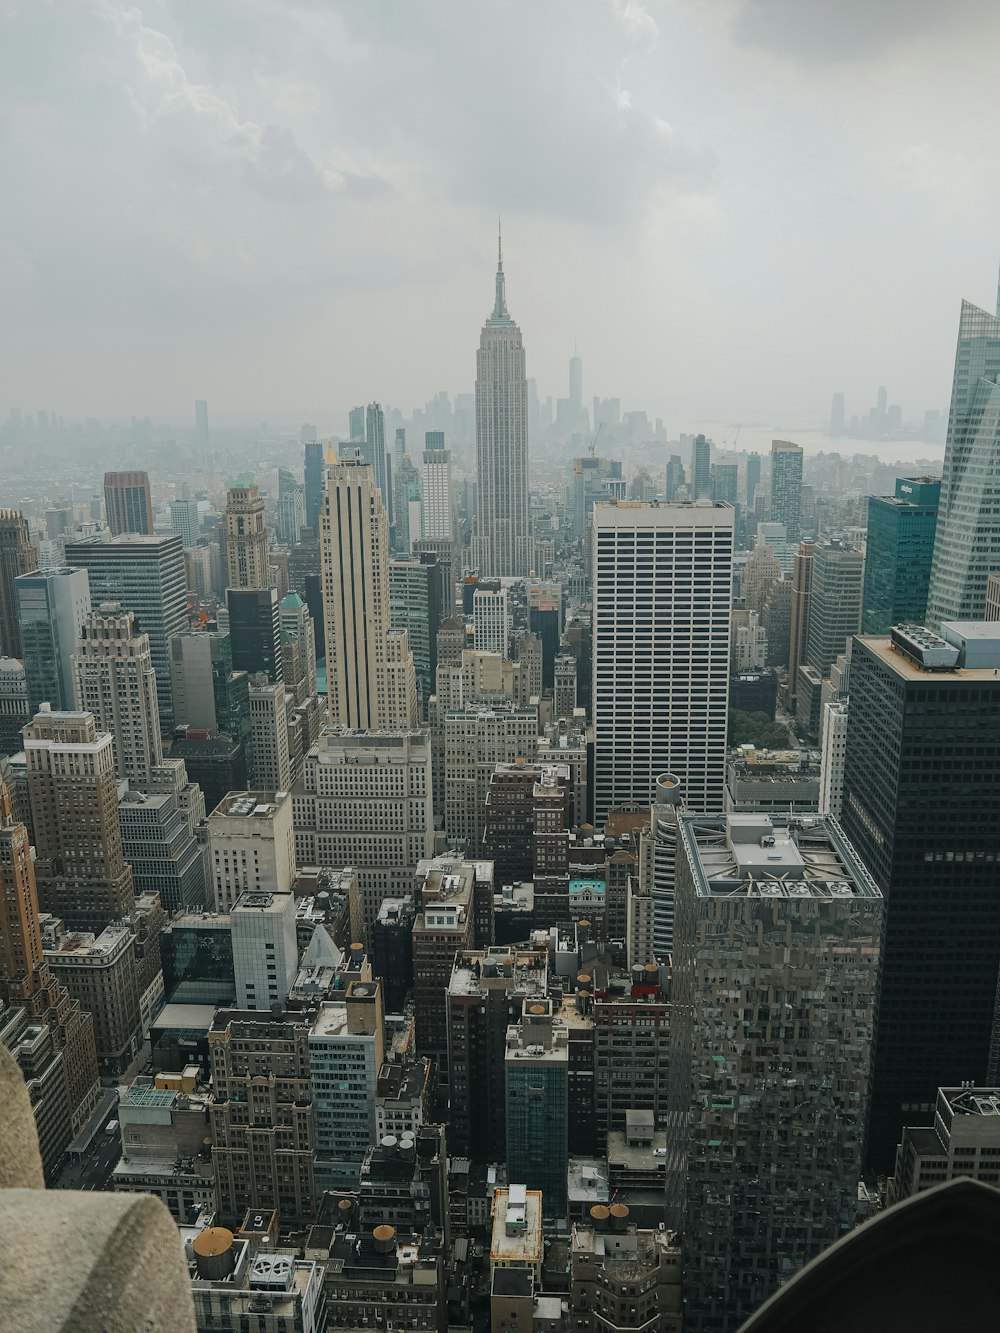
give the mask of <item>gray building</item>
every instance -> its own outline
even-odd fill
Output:
[[[855,1225],[866,1125],[884,901],[874,881],[835,821],[820,818],[782,823],[764,813],[682,817],[679,822],[678,874],[673,961],[667,1176],[667,1225],[684,1224],[686,1333],[734,1331],[782,1282]]]
[[[787,441],[772,440],[771,453],[771,467],[770,520],[785,525],[786,539],[792,546],[799,541],[801,532],[801,515],[803,452],[800,446]]]
[[[91,593],[86,569],[72,567],[57,567],[20,575],[14,581],[14,586],[28,697],[29,714],[33,716],[43,702],[49,702],[54,710],[70,710],[74,708],[74,677],[72,659],[81,627],[91,607]]]
[[[864,558],[862,552],[836,539],[816,543],[812,553],[812,592],[805,652],[805,664],[814,668],[822,677],[826,677],[837,657],[844,652],[850,638],[860,627]]]
[[[540,998],[525,1002],[521,1022],[508,1028],[505,1060],[508,1178],[526,1182],[529,1189],[541,1191],[544,1215],[559,1218],[565,1215],[567,1203],[569,1039],[565,1024],[554,1018],[552,1000]]]
[[[130,534],[103,540],[98,536],[67,544],[67,561],[88,570],[92,603],[118,602],[124,610],[134,612],[138,631],[149,635],[152,662],[156,677],[159,716],[162,728],[171,726],[173,713],[171,689],[169,640],[187,628],[185,565],[181,540],[178,536],[155,536]]]

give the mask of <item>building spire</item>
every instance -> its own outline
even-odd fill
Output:
[[[492,313],[491,320],[509,322],[509,315],[506,304],[505,295],[505,281],[502,263],[502,235],[500,219],[498,216],[498,262],[496,280],[495,305]]]

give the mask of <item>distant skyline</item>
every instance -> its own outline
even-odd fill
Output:
[[[4,299],[2,416],[9,406],[120,421],[133,414],[184,424],[204,397],[214,423],[299,415],[304,420],[375,399],[410,409],[440,390],[472,392],[477,334],[487,313],[496,213],[503,212],[507,282],[541,396],[566,396],[574,344],[583,360],[583,401],[612,395],[666,420],[824,420],[834,390],[845,392],[848,416],[865,411],[882,383],[911,420],[948,402],[961,298],[994,309],[1000,180],[993,168],[1000,102],[982,97],[971,116],[965,89],[990,87],[1000,12],[974,1],[884,0],[871,11],[858,0],[676,0],[672,5],[636,0],[511,0],[488,10],[450,0],[358,4],[90,0],[10,1],[0,9],[0,172],[5,200],[0,269]]]

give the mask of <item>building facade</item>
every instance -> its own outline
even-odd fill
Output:
[[[126,534],[153,535],[154,525],[149,477],[145,471],[126,471],[122,472],[105,472],[104,479],[105,513],[108,525],[113,535]]]
[[[897,478],[894,496],[869,496],[861,623],[862,634],[886,635],[894,624],[921,623],[925,622],[941,482],[935,477]]]

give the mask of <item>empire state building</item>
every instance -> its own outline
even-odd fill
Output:
[[[532,567],[532,545],[529,534],[527,411],[527,392],[524,349],[520,330],[507,311],[501,244],[498,236],[498,261],[494,310],[483,327],[477,356],[476,419],[478,485],[477,530],[473,543],[474,561],[481,575],[488,577],[525,577]]]

